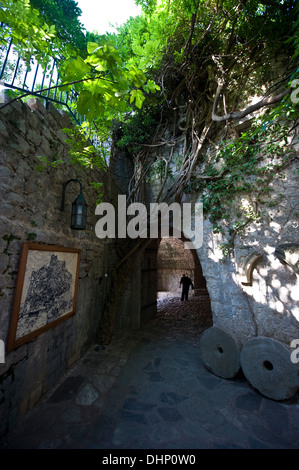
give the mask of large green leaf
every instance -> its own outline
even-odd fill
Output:
[[[130,103],[131,103],[135,102],[136,107],[140,109],[141,109],[142,105],[144,101],[145,97],[141,90],[132,90],[130,94]]]
[[[81,57],[78,57],[78,58],[70,60],[67,65],[65,69],[64,83],[71,81],[80,80],[84,78],[89,72],[90,74],[90,68]]]
[[[96,102],[92,93],[86,90],[85,90],[80,93],[77,103],[77,109],[80,115],[85,116],[89,119],[92,120],[94,117],[97,106]]]
[[[92,54],[97,49],[100,47],[99,44],[98,44],[94,42],[89,42],[87,45],[87,50],[88,54]]]

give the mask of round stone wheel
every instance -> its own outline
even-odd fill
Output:
[[[240,352],[241,348],[239,342],[231,332],[226,331],[226,330],[215,326],[205,330],[200,339],[199,346],[200,355],[206,368],[216,375],[223,378],[231,378],[235,376],[240,369]]]
[[[297,391],[299,386],[298,375],[298,368],[296,364],[292,363],[291,358],[291,351],[279,341],[266,337],[259,336],[251,339],[243,346],[240,357],[241,365],[244,374],[249,383],[263,395],[274,400],[284,400],[293,396]]]

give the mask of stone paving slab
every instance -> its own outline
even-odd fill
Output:
[[[61,382],[25,417],[17,428],[0,441],[0,449],[295,449],[299,449],[299,396],[295,395],[292,399],[282,402],[273,401],[263,396],[252,388],[242,373],[229,380],[217,377],[207,370],[200,359],[198,341],[180,334],[167,331],[153,321],[140,330],[127,333],[118,333],[104,350],[94,345]]]

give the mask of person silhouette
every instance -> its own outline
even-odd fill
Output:
[[[180,288],[182,285],[181,301],[185,301],[184,300],[188,301],[189,288],[192,284],[192,280],[187,276],[184,273],[180,281]]]

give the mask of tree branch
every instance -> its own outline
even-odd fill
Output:
[[[189,37],[185,45],[184,49],[184,53],[187,55],[189,52],[191,47],[192,37],[194,32],[195,24],[196,20],[197,12],[193,14],[192,13],[191,20],[191,24]]]
[[[220,96],[223,89],[224,85],[223,81],[220,81],[218,85],[213,105],[212,114],[212,120],[215,121],[220,122],[228,120],[233,120],[240,119],[253,112],[265,106],[268,106],[281,101],[283,98],[291,92],[291,89],[288,89],[282,92],[275,96],[266,97],[262,99],[256,103],[247,107],[247,108],[242,111],[238,111],[227,114],[223,116],[217,116],[216,111]]]

